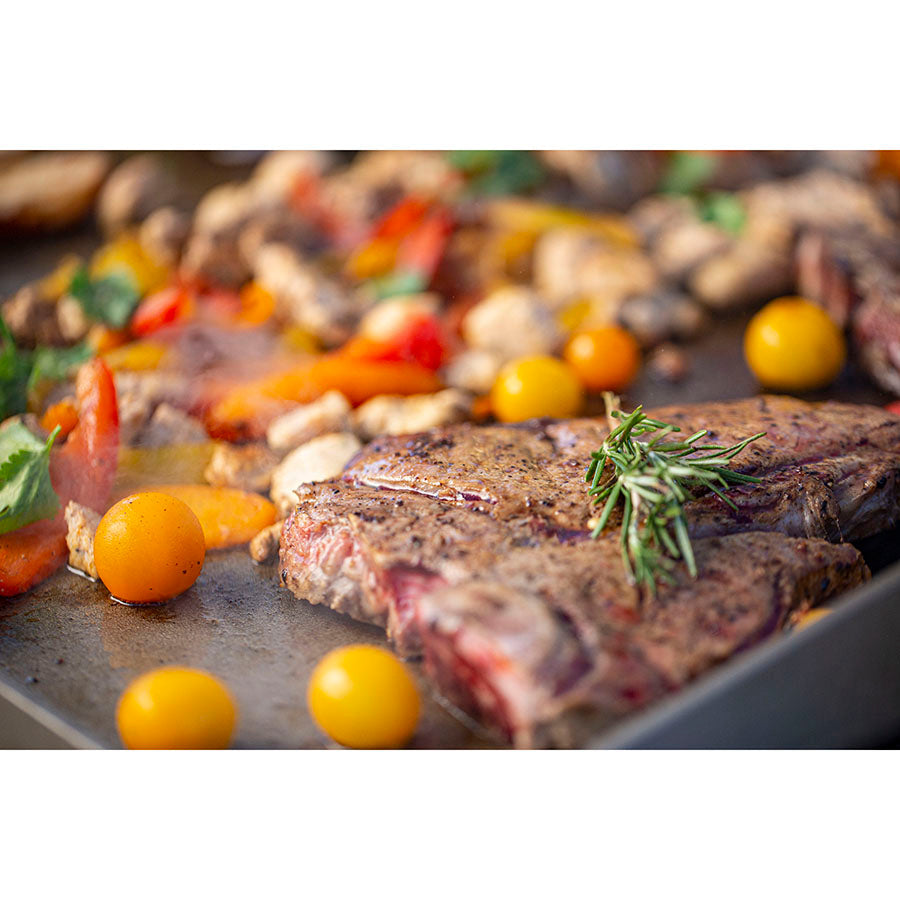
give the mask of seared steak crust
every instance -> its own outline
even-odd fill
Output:
[[[728,404],[658,410],[657,417],[682,425],[686,434],[707,426],[711,441],[728,444],[758,430],[768,434],[734,461],[743,471],[766,477],[761,485],[744,485],[730,491],[736,512],[713,496],[701,497],[687,507],[701,576],[695,582],[679,569],[675,586],[662,586],[655,601],[641,603],[623,568],[616,532],[590,541],[583,470],[607,431],[602,419],[479,428],[467,425],[372,442],[348,465],[341,480],[301,487],[298,505],[285,525],[281,552],[283,580],[296,595],[385,627],[402,654],[422,653],[433,679],[457,704],[519,745],[564,741],[570,712],[583,707],[613,719],[679,686],[714,663],[764,638],[794,615],[867,577],[867,570],[855,548],[827,543],[878,531],[898,520],[898,471],[900,467],[900,419],[877,409],[836,404],[811,405],[787,398],[764,397]]]

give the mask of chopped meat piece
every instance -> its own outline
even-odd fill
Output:
[[[256,563],[265,564],[274,562],[278,556],[282,529],[284,520],[275,523],[259,532],[249,543],[249,552],[251,557]]]
[[[648,244],[652,243],[661,232],[667,227],[696,215],[693,203],[689,198],[681,196],[653,195],[638,202],[629,212],[627,217],[629,222]]]
[[[333,156],[325,151],[290,150],[268,152],[257,165],[253,173],[250,184],[256,197],[269,201],[286,202],[289,198],[292,190],[298,179],[304,176],[320,176],[333,165]]]
[[[451,387],[477,394],[485,394],[489,392],[503,363],[503,358],[487,350],[469,349],[454,356],[442,372],[443,381]]]
[[[53,300],[45,296],[39,283],[31,283],[21,288],[0,306],[0,314],[19,346],[33,347],[39,344],[57,345],[63,342],[57,317],[57,306]]]
[[[86,215],[109,168],[110,158],[105,152],[46,152],[30,154],[14,161],[0,171],[0,228],[39,229],[58,229],[72,224]]]
[[[896,237],[882,239],[858,230],[833,233],[814,231],[803,235],[797,246],[798,286],[803,295],[821,304],[839,325],[849,328],[862,366],[880,387],[900,395],[900,249]]]
[[[66,343],[75,343],[84,338],[90,328],[90,323],[79,301],[67,293],[60,298],[56,305],[57,321],[60,335]]]
[[[69,550],[69,565],[92,578],[99,578],[94,559],[94,537],[101,518],[100,514],[89,508],[70,500],[67,505],[64,513],[67,526],[66,542]]]
[[[206,193],[196,208],[194,215],[193,226],[195,232],[218,235],[230,233],[235,236],[242,225],[246,224],[258,207],[258,202],[251,187],[244,183],[229,182],[215,187]]]
[[[160,371],[150,372],[123,372],[114,373],[119,413],[120,439],[124,445],[133,443],[139,432],[150,419],[157,406],[164,402],[178,406],[183,404],[189,387],[178,374]]]
[[[463,335],[467,344],[474,349],[489,351],[504,361],[523,356],[554,353],[563,341],[563,334],[551,313],[538,295],[526,287],[511,286],[496,290],[470,310],[463,321]]]
[[[107,235],[113,235],[141,222],[160,207],[175,203],[181,198],[176,181],[165,168],[159,158],[152,154],[137,154],[125,160],[110,174],[99,193],[97,213],[100,224]]]
[[[299,406],[277,418],[269,425],[266,436],[268,445],[275,453],[283,454],[321,435],[336,432],[347,431],[350,427],[350,405],[346,398],[338,391],[333,390],[325,393],[316,401]]]
[[[363,403],[353,414],[355,430],[364,438],[371,438],[380,434],[408,434],[425,431],[431,428],[463,421],[469,417],[472,405],[471,395],[454,388],[450,388],[436,393],[406,396],[379,395]]]
[[[748,189],[740,194],[747,211],[748,225],[758,216],[777,218],[789,223],[794,230],[804,227],[836,228],[860,225],[875,234],[888,235],[893,229],[892,224],[880,209],[874,188],[833,171],[819,169],[788,179],[766,182]]]
[[[173,206],[164,206],[155,210],[141,223],[138,233],[138,237],[142,250],[159,264],[173,268],[177,265],[186,242],[190,229],[190,217]]]
[[[716,225],[702,221],[693,215],[679,220],[663,228],[657,236],[652,248],[653,261],[665,277],[677,281],[681,281],[706,260],[727,250],[733,244],[733,239],[724,231]]]
[[[268,244],[258,249],[254,262],[254,278],[275,297],[279,314],[288,321],[307,329],[327,346],[336,346],[348,338],[355,328],[368,303],[363,298],[338,282],[325,276],[298,255],[293,248],[284,244]]]
[[[300,446],[287,455],[272,472],[270,493],[271,499],[285,516],[296,503],[295,489],[302,484],[324,481],[338,476],[362,445],[353,434],[344,432],[320,436]]]
[[[671,340],[689,340],[697,336],[706,324],[707,317],[702,307],[688,295],[672,290],[660,290],[653,293],[629,298],[622,306],[618,315],[619,322],[627,328],[643,346],[647,347]]]
[[[533,266],[535,288],[552,308],[558,310],[573,301],[588,295],[599,295],[619,301],[634,294],[644,293],[653,289],[658,277],[651,260],[640,251],[610,245],[600,237],[578,228],[560,228],[551,231],[541,237],[535,246]]]
[[[218,443],[203,476],[210,485],[222,486],[263,493],[268,491],[271,481],[273,471],[278,463],[278,457],[263,444],[234,445],[227,443]]]
[[[706,306],[715,309],[739,309],[751,306],[789,292],[793,284],[793,266],[790,256],[763,245],[739,240],[730,251],[716,255],[695,269],[689,280],[690,292]]]
[[[690,361],[686,351],[672,344],[662,344],[653,351],[648,358],[646,363],[651,376],[661,381],[669,383],[677,383],[683,380],[690,373]]]
[[[140,430],[135,440],[136,444],[147,447],[156,447],[179,444],[204,443],[209,439],[202,423],[182,410],[166,402],[162,402],[155,409],[147,422]]]
[[[181,272],[188,277],[206,280],[236,288],[248,279],[250,272],[239,251],[236,238],[228,234],[218,234],[211,232],[199,231],[194,233],[188,238],[181,265]]]
[[[572,182],[580,194],[585,195],[597,206],[615,209],[626,209],[657,186],[662,172],[662,163],[659,154],[648,151],[597,151],[575,150],[547,150],[539,152],[539,156],[546,165]]]

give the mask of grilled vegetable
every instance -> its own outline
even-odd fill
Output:
[[[609,326],[579,333],[570,338],[563,355],[585,386],[592,391],[614,390],[623,391],[635,377],[640,366],[640,351],[637,343],[630,333],[617,326]]]

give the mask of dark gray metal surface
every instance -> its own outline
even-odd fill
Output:
[[[244,550],[210,553],[199,581],[188,593],[161,607],[134,609],[112,602],[103,587],[64,570],[25,596],[0,601],[0,747],[119,746],[113,719],[118,696],[132,677],[164,664],[198,666],[221,676],[236,695],[240,709],[236,747],[325,747],[306,710],[305,689],[312,667],[330,648],[353,642],[385,644],[382,632],[297,600],[278,584],[274,567],[255,567]],[[869,586],[839,602],[836,613],[808,632],[781,636],[699,680],[698,684],[596,739],[598,746],[868,746],[894,740],[900,729],[900,566],[895,566]],[[648,405],[736,398],[755,393],[756,384],[743,362],[741,344],[746,316],[717,322],[703,339],[687,348],[693,366],[689,377],[677,385],[655,382],[644,372],[626,399]],[[64,252],[89,253],[100,239],[89,225],[79,231],[39,241],[0,241],[0,297],[27,281],[46,274]],[[431,696],[427,684],[419,678],[426,701],[424,719],[413,746],[442,747],[490,746]],[[835,399],[881,403],[889,399],[866,383],[851,367],[826,394]],[[233,170],[215,170],[205,158],[191,154],[173,161],[196,187],[235,177]],[[875,551],[880,565],[900,557],[897,537]]]

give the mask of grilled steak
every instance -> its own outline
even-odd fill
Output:
[[[681,572],[675,585],[662,587],[655,601],[641,604],[623,569],[616,532],[590,541],[583,471],[590,453],[604,438],[606,422],[594,420],[487,427],[461,426],[373,442],[348,465],[342,479],[300,488],[298,505],[285,526],[281,547],[282,578],[295,595],[385,627],[402,654],[422,653],[433,679],[457,704],[519,745],[565,741],[571,711],[584,707],[611,719],[635,709],[781,627],[792,615],[864,579],[868,573],[855,548],[825,542],[872,533],[897,521],[900,419],[878,409],[832,404],[811,405],[787,398],[758,398],[728,404],[664,409],[655,414],[692,432],[705,425],[716,442],[730,442],[761,429],[769,433],[734,461],[741,470],[766,477],[761,485],[743,485],[729,492],[739,509],[733,511],[714,496],[697,498],[687,509],[701,575],[696,582]]]
[[[849,328],[862,366],[878,384],[896,394],[900,394],[900,245],[897,240],[878,237],[858,231],[832,233],[817,231],[805,234],[797,244],[798,288],[803,295],[820,303],[839,324]]]

